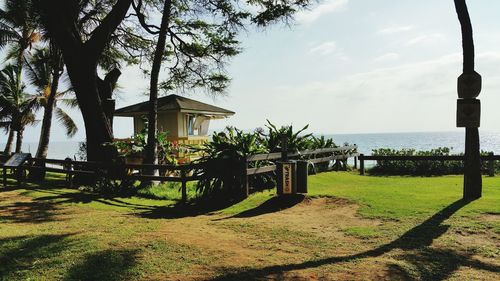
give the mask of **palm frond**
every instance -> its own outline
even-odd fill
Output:
[[[66,135],[70,137],[74,136],[78,130],[77,126],[71,117],[67,114],[63,110],[59,108],[55,108],[55,114],[58,121],[63,125],[66,130]]]

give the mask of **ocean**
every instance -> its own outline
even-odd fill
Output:
[[[325,135],[325,137],[332,137],[336,144],[340,145],[346,142],[350,144],[357,144],[359,148],[359,152],[369,156],[373,149],[382,148],[391,148],[395,149],[412,148],[419,150],[427,150],[439,147],[451,147],[453,153],[459,153],[464,152],[464,146],[465,132],[417,132],[415,133],[381,133],[359,134],[341,134]],[[51,142],[49,148],[48,157],[55,159],[63,159],[67,157],[74,158],[78,151],[79,142],[73,141],[57,142]],[[481,143],[481,150],[490,151],[500,155],[500,132],[488,131],[480,131]],[[37,147],[37,143],[31,142],[27,142],[23,144],[23,151],[35,154]],[[4,144],[0,144],[0,148],[4,148]]]

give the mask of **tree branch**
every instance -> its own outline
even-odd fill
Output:
[[[98,58],[102,53],[105,48],[109,38],[118,27],[123,20],[133,0],[118,0],[106,17],[102,21],[100,25],[92,32],[92,36],[85,44],[85,48],[91,57],[97,62]]]

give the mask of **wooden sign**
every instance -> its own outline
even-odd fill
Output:
[[[482,86],[482,80],[481,75],[474,71],[475,72],[469,73],[464,73],[459,76],[457,83],[457,90],[459,98],[471,99],[476,97],[480,94]]]
[[[292,164],[286,163],[284,163],[283,166],[283,194],[292,194],[292,182],[293,178],[292,168]]]
[[[31,154],[29,153],[15,153],[4,163],[4,167],[11,168],[16,168],[20,166],[29,159],[31,158]]]
[[[480,125],[480,110],[481,112],[480,100],[476,99],[457,99],[457,127],[461,127],[478,128]]]

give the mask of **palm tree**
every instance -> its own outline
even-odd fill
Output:
[[[58,101],[63,103],[71,107],[76,107],[76,100],[64,97],[72,90],[67,90],[62,92],[58,92],[59,85],[59,81],[64,70],[64,66],[61,53],[56,46],[50,44],[50,48],[36,50],[30,61],[26,62],[27,68],[27,74],[31,83],[36,88],[37,92],[36,98],[38,105],[44,109],[44,112],[41,131],[38,148],[36,154],[36,158],[47,158],[53,114],[55,113],[57,120],[65,127],[67,136],[71,137],[74,136],[78,129],[72,118],[60,107],[58,107]]]
[[[7,155],[9,155],[10,154],[12,150],[12,145],[14,140],[15,134],[14,136],[14,131],[10,130],[10,122],[7,117],[8,116],[0,116],[0,128],[1,128],[7,133],[8,137],[4,150],[4,154]],[[1,107],[0,110],[1,111],[2,111]]]
[[[9,126],[10,130],[17,133],[15,153],[20,152],[22,144],[24,130],[27,125],[35,124],[36,122],[34,112],[38,109],[38,105],[36,97],[30,95],[25,92],[26,85],[22,83],[20,67],[16,65],[7,65],[0,73],[0,116],[3,116],[2,124]]]
[[[25,52],[32,47],[35,42],[39,41],[40,37],[39,33],[37,31],[37,23],[33,14],[32,5],[31,0],[5,0],[5,6],[2,10],[0,7],[0,48],[9,47],[7,51],[7,60],[15,59],[17,64],[22,67],[25,60],[24,57]],[[18,70],[21,71],[22,68]]]

